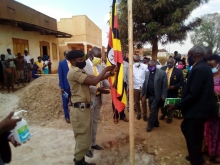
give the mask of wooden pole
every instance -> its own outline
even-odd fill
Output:
[[[130,165],[134,165],[135,163],[135,158],[134,141],[134,100],[133,83],[133,22],[132,5],[132,0],[128,0],[127,2],[128,8],[128,39],[129,45],[128,43],[129,51],[129,128],[130,146]]]

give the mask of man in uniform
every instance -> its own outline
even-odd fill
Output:
[[[71,92],[71,98],[72,106],[70,110],[70,118],[72,125],[74,133],[76,143],[75,148],[75,160],[74,158],[75,165],[96,165],[93,163],[89,163],[85,162],[85,158],[84,157],[88,151],[90,147],[91,131],[91,115],[90,104],[91,100],[89,88],[90,84],[94,86],[103,80],[114,74],[115,73],[105,73],[114,70],[114,66],[110,66],[103,69],[101,73],[97,76],[89,75],[86,74],[83,69],[87,65],[83,58],[84,54],[82,51],[77,50],[73,50],[68,53],[66,57],[71,64],[71,68],[68,73],[67,78],[70,86]]]

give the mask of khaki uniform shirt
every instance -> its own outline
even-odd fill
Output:
[[[81,69],[77,68],[79,67],[72,66],[69,71],[67,75],[67,78],[70,86],[71,92],[71,102],[73,103],[80,102],[90,104],[91,101],[89,89],[89,85],[87,85],[83,84],[84,80],[86,79],[88,75]]]

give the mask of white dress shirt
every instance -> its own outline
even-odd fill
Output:
[[[32,63],[30,62],[31,58],[28,54],[27,56],[25,55],[24,54],[24,58],[28,64]]]
[[[146,73],[148,70],[148,69],[147,65],[140,63],[139,67],[137,67],[134,63],[133,66],[133,77],[134,85],[134,89],[141,89],[143,86],[143,84],[145,80]]]

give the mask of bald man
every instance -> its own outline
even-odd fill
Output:
[[[145,77],[143,87],[141,91],[141,99],[143,99],[145,95],[147,99],[148,98],[150,113],[150,115],[148,121],[148,125],[146,129],[147,133],[148,132],[152,131],[154,127],[159,127],[158,115],[160,102],[165,100],[167,96],[167,78],[166,73],[162,70],[156,68],[156,62],[151,60],[148,64],[148,68],[149,72],[147,72]]]
[[[133,60],[134,61],[133,68],[133,75],[134,87],[133,85],[134,91],[134,106],[137,114],[136,119],[139,120],[140,120],[142,115],[143,115],[143,120],[146,121],[147,121],[147,111],[146,106],[143,106],[145,101],[145,98],[141,99],[142,105],[142,110],[143,112],[141,114],[140,100],[140,96],[143,85],[145,78],[145,76],[148,71],[147,65],[144,64],[140,62],[140,56],[138,55],[134,55]]]
[[[183,75],[182,71],[176,68],[175,65],[175,59],[173,58],[169,58],[167,61],[167,66],[162,67],[162,68],[160,69],[165,71],[167,75],[168,85],[167,98],[177,98],[178,96],[178,92],[179,88],[183,85],[184,81]],[[172,123],[172,120],[175,110],[169,111],[166,110],[166,108],[164,108],[164,103],[162,103],[161,106],[161,110],[162,114],[159,119],[162,120],[167,116],[167,123]]]
[[[90,85],[89,87],[91,98],[91,111],[92,115],[91,132],[91,146],[86,155],[86,156],[91,157],[93,157],[93,154],[91,148],[97,150],[102,150],[102,147],[100,146],[96,143],[96,139],[98,123],[100,117],[100,113],[101,107],[103,103],[103,94],[109,94],[110,92],[110,85],[107,79],[106,79],[95,85]],[[84,70],[88,75],[98,76],[104,69],[101,65],[101,49],[97,48],[98,47],[93,47],[91,51],[92,52],[87,53],[86,67],[85,65]]]
[[[67,55],[69,51],[67,49],[65,52],[64,50],[64,55],[65,59],[59,62],[58,70],[59,80],[59,84],[62,96],[63,107],[65,119],[67,123],[70,123],[70,119],[68,107],[68,104],[71,97],[71,95],[69,83],[67,79],[67,74],[71,66],[71,65],[67,59],[66,60],[66,55]]]
[[[180,102],[174,105],[168,105],[168,110],[181,109],[184,119],[181,125],[181,129],[184,136],[186,140],[188,152],[190,155],[185,158],[193,165],[204,165],[205,163],[202,153],[202,146],[204,131],[204,125],[208,118],[214,117],[218,115],[217,106],[214,93],[214,88],[213,75],[211,69],[204,60],[205,52],[202,46],[195,46],[188,52],[188,57],[192,59],[192,68],[189,73],[187,81],[183,88],[182,93],[182,97]]]

